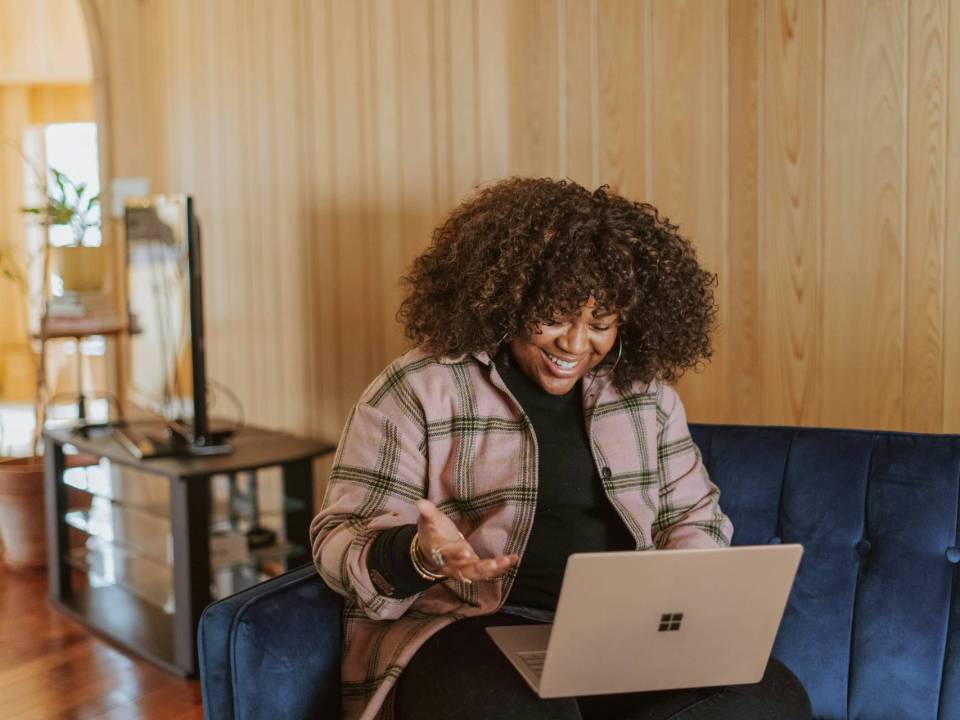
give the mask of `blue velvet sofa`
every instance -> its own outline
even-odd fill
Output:
[[[735,523],[734,545],[797,542],[806,548],[773,651],[801,679],[810,694],[815,718],[882,720],[960,720],[960,606],[958,504],[960,497],[960,436],[795,428],[695,425],[690,428],[714,480],[722,489],[721,505]],[[211,720],[339,718],[338,678],[341,638],[340,599],[306,566],[207,607],[201,621],[198,641],[205,717]]]

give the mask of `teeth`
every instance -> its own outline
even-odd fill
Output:
[[[561,360],[558,358],[548,353],[546,353],[548,357],[555,365],[561,369],[568,370],[572,369],[577,365],[577,361],[570,362]]]

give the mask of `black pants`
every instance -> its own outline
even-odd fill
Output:
[[[806,691],[790,670],[774,658],[770,659],[762,680],[755,684],[569,698],[541,699],[534,693],[485,632],[485,626],[523,624],[532,622],[512,615],[498,614],[458,621],[430,638],[400,675],[396,691],[395,707],[397,720],[668,720],[809,720],[812,714]]]

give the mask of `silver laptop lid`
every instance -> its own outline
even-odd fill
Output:
[[[750,683],[761,680],[804,548],[798,544],[709,549],[575,554],[569,557],[539,687],[541,698]]]

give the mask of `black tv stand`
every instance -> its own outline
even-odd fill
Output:
[[[309,525],[314,514],[314,458],[334,451],[332,444],[246,425],[231,440],[235,452],[219,457],[174,457],[140,460],[120,445],[108,429],[85,439],[66,428],[45,429],[45,478],[49,563],[49,597],[55,608],[173,673],[193,675],[197,674],[197,627],[202,611],[210,602],[248,587],[266,575],[275,575],[310,561]],[[250,522],[249,558],[227,568],[216,559],[212,540],[234,516]],[[145,523],[137,533],[107,531],[77,520],[88,517],[95,498],[113,518],[116,511]],[[260,513],[269,507],[256,498],[257,474],[262,470],[279,474],[282,505],[273,512],[272,524],[259,525]],[[238,497],[222,505],[213,492],[214,481],[234,485],[243,479],[252,484],[243,504]],[[93,456],[100,462],[85,469],[66,466],[65,450]],[[131,422],[128,428],[161,437],[167,432],[163,423]],[[142,542],[159,521],[162,534],[145,546]],[[115,558],[108,576],[96,558]],[[153,503],[159,489],[165,501]],[[164,550],[150,549],[156,539]],[[264,526],[276,533],[271,538]]]

